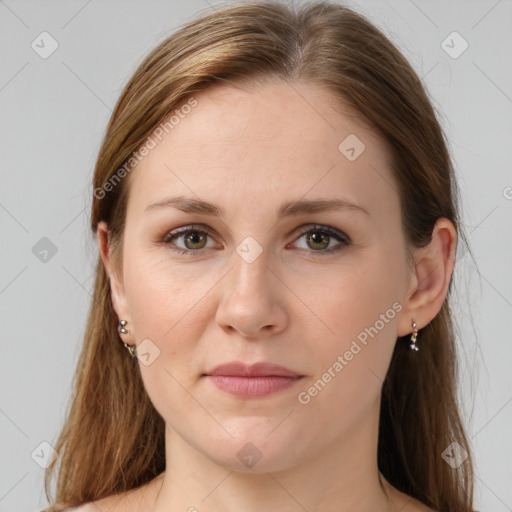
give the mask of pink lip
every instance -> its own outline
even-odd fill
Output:
[[[264,362],[249,365],[239,362],[231,362],[219,366],[205,374],[211,382],[223,391],[236,396],[247,397],[262,397],[288,388],[292,386],[304,376],[282,366]]]
[[[250,365],[245,364],[241,362],[234,361],[217,366],[213,370],[206,372],[206,375],[212,375],[252,377],[265,377],[269,376],[292,377],[300,377],[301,375],[285,367],[267,362],[260,362]]]

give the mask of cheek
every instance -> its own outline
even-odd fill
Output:
[[[198,325],[196,316],[201,310],[201,302],[206,296],[216,281],[212,274],[204,272],[204,267],[192,264],[172,264],[165,256],[165,250],[159,250],[160,252],[152,254],[136,253],[127,261],[125,273],[126,288],[133,324],[136,328],[137,341],[147,338],[154,339],[155,343],[165,345],[167,350],[177,350],[181,344],[187,345],[187,339],[177,333],[188,332],[187,338],[191,338],[194,334],[194,326]]]
[[[400,262],[388,263],[393,260],[384,253],[373,250],[363,254],[355,253],[353,258],[347,259],[337,268],[324,269],[317,273],[314,278],[306,278],[304,283],[295,283],[297,294],[304,299],[311,312],[323,326],[321,331],[332,341],[336,341],[342,345],[373,325],[389,310],[384,328],[379,321],[378,329],[385,336],[396,321],[396,306],[393,310],[393,304],[401,299],[400,293],[402,280]]]
[[[211,286],[206,278],[186,276],[178,271],[178,266],[172,266],[162,258],[151,258],[142,254],[133,257],[127,262],[125,275],[127,292],[137,345],[144,346],[148,339],[153,344],[149,364],[139,361],[139,366],[146,391],[155,408],[163,418],[176,418],[184,410],[195,410],[197,404],[188,390],[192,388],[203,368],[199,368],[197,359],[198,343],[203,335],[204,323],[199,316],[202,310],[201,301]]]
[[[376,290],[374,294],[369,294],[372,288],[368,287],[365,294],[362,289],[358,293],[338,294],[337,300],[324,304],[323,317],[333,332],[326,337],[319,337],[313,348],[311,342],[307,351],[307,360],[314,361],[315,370],[300,389],[297,397],[300,408],[305,418],[319,417],[332,419],[332,424],[337,425],[329,435],[343,434],[359,423],[361,419],[379,396],[390,361],[396,339],[396,321],[400,304],[391,302]],[[318,436],[327,436],[326,432],[318,431]]]
[[[318,336],[318,341],[308,349],[308,359],[317,362],[315,376],[326,382],[339,399],[345,401],[347,406],[361,399],[366,392],[368,400],[380,390],[380,385],[384,379],[391,357],[397,337],[397,322],[402,308],[400,291],[401,285],[401,263],[395,255],[394,259],[388,258],[384,252],[369,252],[362,256],[358,256],[359,261],[345,267],[340,272],[330,272],[323,280],[328,285],[323,287],[323,293],[308,291],[308,304],[321,321],[319,329],[327,335]]]

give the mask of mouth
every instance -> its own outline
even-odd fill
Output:
[[[293,386],[304,377],[300,376],[294,377],[272,376],[254,377],[232,376],[210,375],[205,375],[216,387],[222,391],[235,396],[247,398],[253,398],[264,397],[287,389]]]
[[[301,380],[304,376],[285,367],[271,363],[265,362],[261,362],[251,365],[235,361],[218,366],[202,375],[219,389],[224,392],[235,396],[247,398],[255,398],[267,396],[288,389]]]

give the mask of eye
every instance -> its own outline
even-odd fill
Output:
[[[351,244],[350,238],[344,233],[335,229],[324,226],[316,225],[312,227],[301,228],[302,235],[297,240],[304,238],[307,245],[304,249],[312,249],[312,252],[316,252],[315,256],[320,255],[331,254]],[[332,248],[331,243],[334,239],[341,243],[339,243]]]
[[[181,254],[193,254],[197,253],[206,246],[207,237],[210,237],[209,233],[194,226],[188,226],[183,228],[179,228],[167,234],[162,241],[162,243],[172,245],[171,241],[182,239],[185,247],[170,247]]]
[[[319,255],[331,254],[351,244],[350,238],[344,233],[333,228],[318,225],[302,227],[299,231],[301,234],[297,240],[305,238],[306,247],[301,247],[301,249],[310,249],[310,252],[317,253],[315,256]],[[193,255],[198,253],[203,249],[212,247],[207,245],[207,238],[212,236],[208,232],[195,226],[187,226],[168,233],[161,241],[162,244],[169,245],[171,249],[183,255]],[[340,242],[333,248],[331,243],[333,239]],[[173,242],[182,239],[183,247]]]

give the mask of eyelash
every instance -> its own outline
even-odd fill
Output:
[[[294,241],[299,239],[306,234],[313,232],[324,234],[341,242],[337,247],[326,250],[317,250],[319,251],[309,250],[316,256],[322,256],[335,253],[352,243],[348,235],[342,232],[326,226],[318,225],[313,225],[306,228],[300,228],[298,237]],[[179,228],[166,234],[160,243],[170,246],[172,240],[195,232],[205,234],[213,238],[208,231],[192,225],[183,228]],[[185,249],[170,247],[170,249],[184,255],[192,256],[206,249]]]

